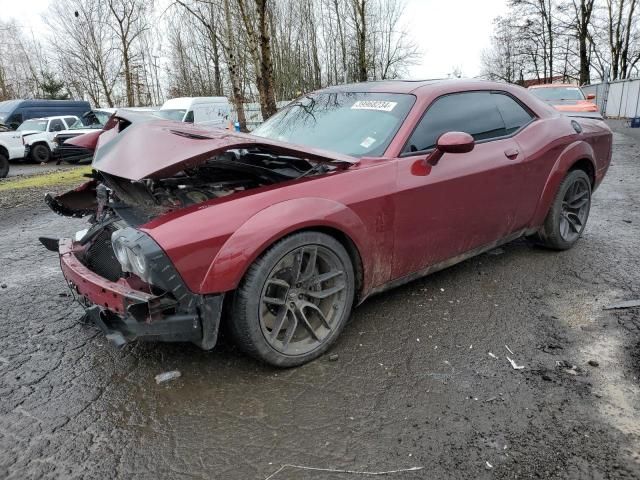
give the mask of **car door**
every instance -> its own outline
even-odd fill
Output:
[[[518,199],[524,181],[522,155],[515,135],[534,119],[534,115],[513,98],[503,93],[484,91],[449,94],[438,98],[429,106],[410,137],[398,162],[398,189],[395,196],[396,222],[394,277],[401,277],[491,244],[508,236],[524,226],[525,221],[519,210]],[[462,131],[472,135],[476,143],[471,153],[445,154],[435,166],[426,165],[425,160],[433,150],[439,136],[447,131]]]

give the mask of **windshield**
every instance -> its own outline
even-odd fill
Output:
[[[546,101],[563,100],[584,100],[584,95],[579,87],[544,87],[540,88],[534,88],[530,90],[532,94],[541,99]]]
[[[28,120],[22,123],[17,129],[17,131],[42,131],[40,132],[46,131],[47,120],[37,120]]]
[[[187,109],[166,109],[164,110],[160,110],[154,113],[158,116],[164,119],[182,122]]]
[[[85,113],[69,127],[70,130],[81,129],[101,129],[105,124],[112,114],[109,112],[101,111],[97,110],[93,110]]]
[[[258,136],[332,151],[356,157],[382,155],[407,115],[415,100],[413,95],[401,94],[340,92],[313,94],[303,97],[289,104],[251,133]]]

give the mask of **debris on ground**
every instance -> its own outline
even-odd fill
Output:
[[[522,365],[517,365],[516,362],[507,356],[507,359],[513,368],[513,369],[520,370],[526,368]]]
[[[181,372],[177,370],[173,370],[175,371],[170,371],[164,372],[155,376],[155,379],[157,384],[161,384],[178,378],[181,377]]]
[[[620,309],[622,309],[636,307],[640,306],[640,299],[633,299],[635,300],[630,300],[621,302],[603,307],[603,310]]]
[[[512,355],[515,355],[513,351],[506,345],[505,346],[506,350]]]
[[[485,464],[486,464],[486,468],[488,469],[492,469],[493,467],[493,466],[490,462],[486,461]]]
[[[488,252],[488,255],[495,256],[501,255],[506,251],[502,248],[497,248]]]
[[[565,373],[576,376],[579,374],[580,370],[577,366],[571,363],[564,360],[562,361],[556,361],[556,366],[561,369]]]
[[[361,471],[337,469],[328,468],[312,467],[298,465],[286,464],[283,465],[277,470],[265,478],[265,480],[269,480],[273,478],[282,471],[288,468],[298,469],[310,471],[319,471],[333,473],[338,473],[353,474],[373,476],[380,476],[393,474],[418,471],[424,469],[424,467],[420,466],[387,471]]]
[[[329,360],[332,361],[337,361],[339,359],[339,355],[336,353],[329,355]]]
[[[599,362],[595,360],[589,360],[588,363],[590,366],[595,367],[599,367]]]
[[[5,289],[7,288],[7,284],[3,283],[0,285],[0,288]]]
[[[500,358],[498,357],[494,354],[492,352],[488,352],[488,355],[493,358],[496,359]]]

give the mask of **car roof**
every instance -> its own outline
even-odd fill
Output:
[[[71,117],[78,118],[76,115],[72,115],[71,114],[67,115],[53,116],[47,117],[31,118],[24,121],[45,121],[57,119],[63,119]]]
[[[515,88],[522,88],[515,85],[499,82],[477,79],[459,79],[454,79],[403,80],[388,80],[346,84],[331,86],[318,91],[317,93],[335,93],[342,92],[365,93],[386,93],[413,94],[417,96],[435,92],[440,93],[446,93],[452,90],[457,90],[461,91],[470,90],[511,90]]]
[[[554,83],[550,84],[544,84],[534,85],[527,87],[530,89],[551,88],[579,88],[579,86],[574,84],[561,83]]]

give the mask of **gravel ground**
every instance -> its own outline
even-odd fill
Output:
[[[84,223],[55,216],[40,204],[40,192],[13,208],[0,211],[0,329],[0,478],[192,478],[265,479],[285,464],[339,469],[381,471],[418,467],[424,469],[391,474],[384,478],[410,479],[489,478],[640,478],[640,387],[640,309],[601,310],[612,302],[640,297],[640,139],[616,133],[613,166],[595,198],[584,238],[570,252],[549,252],[520,241],[371,299],[359,307],[332,352],[340,357],[334,362],[327,356],[300,368],[283,371],[262,366],[245,357],[224,340],[213,352],[202,352],[192,345],[136,344],[116,352],[94,328],[78,323],[82,311],[69,298],[55,256],[37,244],[38,234],[70,234]],[[366,477],[354,474],[320,472],[287,467],[271,479],[341,479]],[[154,375],[174,368],[183,372],[180,379],[157,386]],[[525,368],[513,370],[506,356]]]

